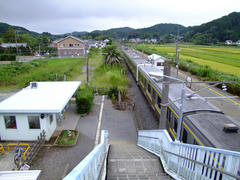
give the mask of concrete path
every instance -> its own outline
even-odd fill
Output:
[[[135,117],[133,111],[121,111],[114,109],[112,105],[111,100],[105,98],[102,123],[102,129],[109,131],[110,146],[110,150],[108,158],[107,180],[130,180],[146,179],[151,180],[156,179],[156,180],[169,178],[163,171],[158,157],[144,150],[136,145],[137,141],[137,129]]]
[[[67,111],[66,112],[66,118],[62,120],[61,124],[58,124],[57,128],[56,129],[57,131],[66,130],[75,130],[77,126],[78,122],[80,118],[80,115],[76,113],[76,108],[77,108],[75,103],[71,103]]]
[[[108,159],[108,180],[138,180],[142,179],[147,180],[162,180],[171,179],[169,176],[164,173],[160,163],[158,157],[152,154],[133,144],[123,144],[119,145],[111,145],[110,152]]]

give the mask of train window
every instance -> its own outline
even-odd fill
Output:
[[[182,142],[185,143],[187,143],[187,139],[188,133],[184,127],[183,129]]]
[[[151,95],[151,86],[152,85],[148,84],[148,91]]]
[[[155,102],[156,93],[154,89],[153,88],[152,95],[152,97],[155,104],[156,100]]]
[[[173,127],[175,132],[177,132],[177,128],[178,124],[177,118],[174,117],[174,127]]]
[[[158,95],[157,98],[158,96],[157,100],[157,104],[160,110],[161,108],[161,99]],[[169,120],[169,108],[167,111],[167,117]]]
[[[195,145],[199,145],[199,144],[194,138],[193,144]]]
[[[171,120],[173,119],[173,115],[171,110],[170,109],[169,107],[167,111],[167,117],[170,125]]]

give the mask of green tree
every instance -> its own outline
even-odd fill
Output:
[[[6,42],[15,42],[15,33],[14,29],[10,27],[4,34],[3,37],[3,41]]]
[[[114,45],[110,45],[106,46],[103,50],[104,60],[104,64],[112,64],[110,65],[118,64],[120,63],[122,58],[120,52],[118,51],[116,46]]]

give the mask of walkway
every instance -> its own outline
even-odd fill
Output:
[[[124,111],[120,111],[113,108],[110,99],[105,98],[102,123],[102,129],[109,131],[110,145],[110,150],[108,158],[108,170],[107,172],[108,180],[120,180],[124,179],[128,180],[133,179],[131,180],[146,179],[150,180],[157,179],[167,179],[169,178],[163,171],[158,157],[144,150],[136,145],[137,139],[137,132],[135,116],[133,112],[128,110]]]

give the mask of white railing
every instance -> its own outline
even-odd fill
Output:
[[[101,175],[106,173],[102,172],[107,170],[104,168],[107,155],[109,146],[108,139],[108,131],[104,130],[102,130],[101,135],[101,140],[100,144],[95,147],[76,167],[63,179],[66,180],[96,180],[100,179]]]
[[[188,144],[181,143],[172,141],[166,130],[144,130],[138,132],[138,146],[139,146],[155,154],[160,157],[163,166],[166,173],[170,175],[175,179],[197,179],[232,180],[240,179],[239,173],[240,167],[240,153],[238,152],[231,151]]]

